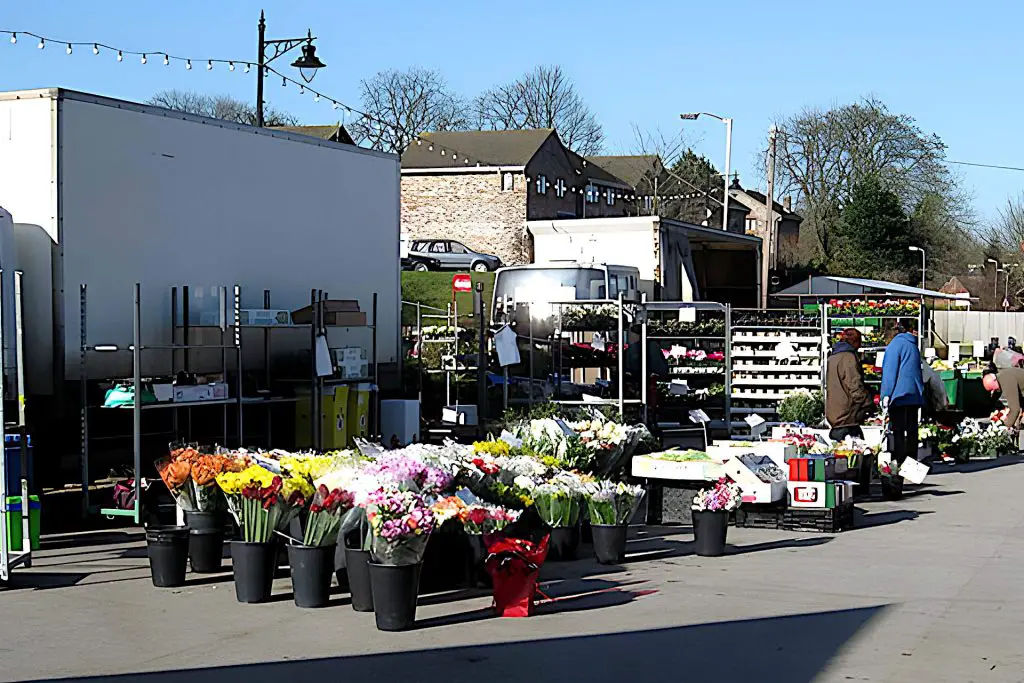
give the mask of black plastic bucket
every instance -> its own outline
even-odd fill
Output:
[[[218,530],[223,531],[226,521],[226,517],[224,511],[204,511],[202,512],[185,512],[185,524],[192,530]]]
[[[159,587],[178,587],[184,585],[188,558],[189,538],[189,529],[184,526],[149,527],[146,531],[147,551],[153,585]]]
[[[595,525],[591,525],[593,541],[593,546],[597,560],[601,564],[616,564],[622,562],[625,558],[627,535],[628,526],[624,525]]]
[[[492,588],[493,584],[490,574],[486,570],[484,563],[488,555],[488,549],[483,534],[466,534],[465,541],[468,547],[465,552],[467,567],[465,582],[468,586],[474,588]]]
[[[326,606],[329,600],[331,581],[333,572],[335,545],[318,546],[288,545],[287,550],[295,604],[299,607],[308,608],[317,608]]]
[[[580,540],[579,525],[574,525],[570,527],[555,527],[551,529],[549,543],[549,548],[547,558],[550,561],[568,561],[575,560],[577,556],[577,551]]]
[[[222,570],[224,536],[222,529],[198,529],[192,528],[189,533],[188,552],[192,571],[196,573],[216,573]]]
[[[257,543],[238,541],[232,541],[231,551],[236,597],[240,603],[257,603],[266,602],[271,598],[278,545],[274,542],[266,543]]]
[[[380,631],[406,631],[414,626],[420,575],[422,563],[395,566],[378,564],[371,561],[368,565],[371,583],[376,624]]]
[[[354,611],[361,612],[370,612],[375,611],[368,566],[370,559],[369,551],[358,550],[346,547],[345,551],[346,561],[346,568],[351,598],[351,605]]]
[[[693,524],[695,539],[695,554],[710,557],[723,555],[725,551],[729,515],[728,511],[693,511]]]

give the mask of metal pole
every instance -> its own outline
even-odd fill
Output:
[[[532,410],[533,400],[534,376],[534,340],[532,314],[532,304],[527,302],[528,318],[529,342],[529,377],[530,387],[528,401],[528,405]]]
[[[87,354],[87,311],[86,307],[87,295],[87,284],[80,284],[80,391],[81,429],[81,458],[80,467],[82,504],[81,509],[83,520],[87,517],[89,504],[88,497],[89,472],[88,463],[88,443],[89,439],[88,420],[88,413],[87,368],[86,364]]]
[[[723,220],[722,227],[723,231],[728,231],[728,217],[730,176],[731,154],[732,131],[733,119],[727,118],[723,120],[726,125],[726,144],[725,159],[724,182],[723,213]]]
[[[766,309],[768,300],[769,274],[776,258],[774,203],[775,158],[776,152],[777,129],[773,125],[769,133],[769,140],[767,168],[766,215],[765,223],[764,242],[762,246],[762,262],[761,266],[762,280],[761,307]]]
[[[479,339],[477,375],[477,399],[478,427],[483,428],[486,413],[486,397],[487,363],[485,317],[483,298],[483,292],[484,286],[482,282],[477,282],[475,286],[474,307],[474,313],[478,316],[479,326]]]
[[[647,337],[646,292],[641,293],[641,306],[644,309],[643,320],[641,328],[641,400],[642,420],[645,425],[648,421],[648,388]]]
[[[141,363],[142,342],[141,337],[141,284],[137,282],[134,287],[134,319],[133,342],[133,380],[134,398],[133,421],[134,475],[134,520],[137,525],[140,520],[141,490],[141,420],[142,398]]]
[[[418,400],[422,405],[423,397],[423,353],[422,318],[422,307],[420,302],[416,302],[417,335],[416,338],[418,362]]]
[[[732,425],[731,414],[731,399],[732,389],[731,336],[732,332],[731,305],[726,304],[725,309],[724,350],[723,366],[725,378],[725,408],[724,412],[726,424],[726,430],[727,436],[731,436]]]
[[[233,342],[235,348],[237,368],[236,378],[238,442],[239,447],[244,446],[243,404],[242,400],[243,374],[243,363],[241,345],[240,294],[240,286],[236,284],[233,288],[233,325],[234,329]],[[271,419],[268,414],[268,426]],[[225,383],[227,378],[225,373]]]
[[[619,385],[618,392],[619,420],[624,422],[624,359],[625,345],[624,332],[623,309],[623,293],[619,290],[618,297],[618,343],[619,347],[618,356],[618,381]]]
[[[258,58],[257,81],[256,118],[256,127],[264,127],[263,104],[264,81],[265,53],[265,30],[266,26],[264,13],[261,9],[261,13],[258,25]]]
[[[30,519],[31,515],[31,506],[28,482],[29,473],[28,450],[29,446],[26,422],[26,410],[25,387],[23,360],[24,356],[23,331],[22,271],[14,271],[15,342],[15,361],[17,386],[19,440],[20,444],[22,517],[22,550],[26,558],[22,566],[31,567]]]
[[[310,341],[311,359],[310,409],[310,448],[315,447],[317,428],[319,424],[319,417],[315,397],[317,390],[318,378],[316,357],[317,341],[317,289],[311,289],[311,314],[310,323],[311,337]]]
[[[924,289],[926,288],[926,254],[924,249],[921,249],[921,256],[922,264],[921,269],[922,273],[921,288]]]

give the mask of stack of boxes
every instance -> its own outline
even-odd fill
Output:
[[[811,529],[819,531],[838,531],[852,526],[852,507],[854,482],[844,480],[848,469],[846,456],[822,455],[809,455],[788,459],[789,479],[787,484],[789,508],[783,518],[783,527],[793,529]]]

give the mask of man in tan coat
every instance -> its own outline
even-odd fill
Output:
[[[861,426],[868,412],[873,405],[873,398],[864,381],[862,364],[858,351],[862,342],[861,333],[854,328],[844,330],[839,341],[835,344],[827,361],[825,414],[831,428],[830,438],[837,442],[848,436],[863,438]]]

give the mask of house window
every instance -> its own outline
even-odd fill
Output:
[[[615,193],[613,189],[608,189],[606,192],[606,202],[608,206],[614,206],[615,202]]]
[[[644,209],[648,211],[652,210],[652,198],[649,194],[644,197]]]
[[[597,203],[599,195],[597,189],[592,185],[588,185],[586,189],[586,203]]]
[[[757,219],[749,217],[745,221],[745,227],[747,231],[756,231],[757,227]]]
[[[546,176],[542,175],[538,175],[536,182],[536,190],[538,194],[546,194],[547,186],[547,181]]]
[[[565,183],[560,177],[556,182],[556,193],[557,197],[561,198],[565,196]]]
[[[502,191],[506,192],[510,192],[514,190],[514,177],[512,173],[504,173],[502,176]]]

